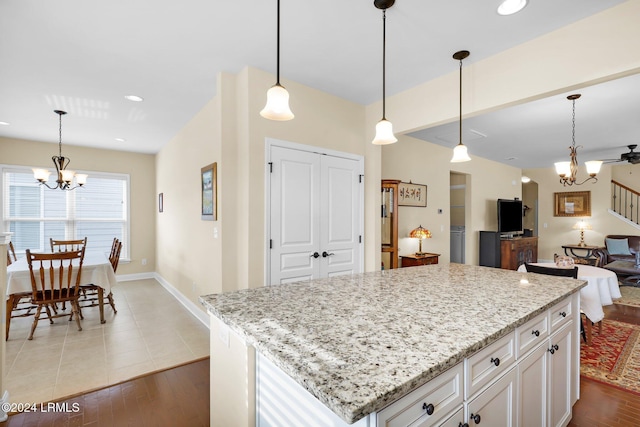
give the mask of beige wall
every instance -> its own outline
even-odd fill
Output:
[[[152,272],[156,270],[155,255],[155,226],[157,199],[155,188],[155,176],[154,155],[111,150],[95,149],[70,145],[63,145],[63,154],[72,159],[75,170],[90,174],[87,185],[91,185],[91,171],[130,174],[130,219],[131,223],[130,262],[123,260],[118,265],[118,275]],[[0,163],[33,167],[52,167],[50,158],[58,152],[57,144],[5,138],[0,138]],[[146,266],[141,264],[142,259],[148,260]]]
[[[377,150],[363,137],[364,107],[292,82],[283,81],[291,96],[291,107],[297,118],[288,122],[275,122],[264,119],[259,114],[266,100],[266,91],[274,82],[274,76],[256,69],[246,68],[237,75],[223,74],[218,76],[217,96],[172,139],[157,156],[157,191],[165,193],[165,212],[158,214],[157,272],[166,280],[195,303],[199,295],[265,285],[265,207],[265,138],[271,138],[360,155]],[[199,172],[201,167],[213,162],[218,162],[218,222],[205,222],[200,220]],[[379,199],[379,175],[366,185],[365,197],[370,199],[369,192]],[[177,164],[185,178],[178,183],[170,179]],[[372,222],[366,213],[366,221]]]
[[[559,179],[553,168],[528,169],[523,172],[538,184],[539,213],[538,217],[539,227],[539,258],[552,261],[554,253],[563,253],[562,245],[571,244],[577,244],[580,240],[580,232],[571,228],[580,219],[584,219],[592,225],[593,230],[585,230],[585,242],[589,245],[604,245],[604,236],[611,234],[625,234],[640,235],[640,230],[620,220],[608,212],[611,202],[611,181],[614,170],[620,175],[631,170],[626,166],[616,166],[604,165],[598,176],[598,183],[587,183],[577,186],[565,187],[559,183]],[[572,192],[574,191],[589,191],[591,199],[591,217],[554,217],[554,192]],[[634,182],[628,182],[629,186],[640,191],[640,179],[636,178]],[[577,175],[583,179],[588,176],[584,167],[580,167]]]
[[[394,179],[428,185],[427,208],[400,207],[398,217],[400,255],[415,253],[418,248],[417,240],[406,237],[411,230],[421,224],[432,232],[432,238],[423,241],[423,251],[441,254],[440,262],[448,262],[450,255],[450,201],[449,184],[451,171],[466,174],[465,228],[466,264],[478,264],[478,230],[497,230],[497,216],[496,199],[501,198],[510,198],[521,197],[520,169],[477,157],[470,162],[454,164],[450,163],[452,153],[451,149],[405,136],[400,136],[398,143],[382,147],[382,175],[384,179]],[[442,213],[438,214],[438,209],[442,209]]]

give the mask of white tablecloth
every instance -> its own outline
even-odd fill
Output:
[[[594,323],[601,321],[604,317],[604,313],[602,306],[613,305],[613,299],[621,298],[621,295],[616,274],[609,270],[588,265],[578,264],[578,278],[588,282],[587,286],[581,289],[581,309],[588,318]],[[555,263],[532,263],[535,265],[556,268]],[[527,272],[523,263],[518,269],[519,272]]]
[[[86,252],[83,263],[82,271],[81,284],[95,284],[105,289],[105,295],[111,292],[111,287],[115,285],[117,281],[115,274],[107,257],[101,252]],[[28,264],[24,257],[7,266],[7,295],[23,292],[29,292],[32,290]]]

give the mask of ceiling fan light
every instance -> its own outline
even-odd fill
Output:
[[[289,104],[289,95],[286,89],[279,84],[276,84],[270,88],[267,93],[267,101],[265,107],[260,113],[261,116],[267,119],[278,121],[285,121],[293,119],[294,115],[290,109]]]
[[[595,175],[599,173],[601,166],[603,162],[601,161],[596,160],[594,161],[589,161],[585,162],[586,170],[587,168],[587,173],[591,175]]]
[[[397,142],[397,138],[394,136],[393,131],[392,123],[385,119],[381,119],[376,125],[376,133],[374,138],[371,144],[378,145],[386,145],[391,144]]]
[[[466,146],[460,143],[454,148],[453,152],[453,156],[450,162],[452,163],[456,163],[470,161],[471,159],[468,154]]]
[[[526,0],[504,0],[499,6],[496,12],[500,15],[506,16],[514,14],[520,11],[527,5],[528,1]]]
[[[51,173],[49,170],[45,169],[32,169],[34,174],[34,178],[37,180],[41,182],[47,181]]]
[[[571,174],[570,167],[570,162],[557,162],[554,164],[555,168],[558,175],[563,176],[567,176]]]

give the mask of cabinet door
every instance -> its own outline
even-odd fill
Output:
[[[516,386],[517,378],[517,369],[513,368],[503,376],[467,404],[467,422],[470,427],[480,424],[484,426],[494,426],[509,427],[517,425],[516,413],[517,397],[517,390]]]
[[[572,376],[571,368],[572,356],[573,322],[570,322],[561,329],[550,337],[549,360],[549,367],[547,380],[549,384],[549,394],[548,398],[549,416],[549,426],[555,426],[566,425],[571,416]]]
[[[522,427],[543,427],[547,425],[547,392],[548,338],[542,343],[531,353],[525,358],[520,361],[518,365],[518,388],[519,392],[518,401],[518,425]]]

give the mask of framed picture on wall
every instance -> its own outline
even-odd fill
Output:
[[[555,208],[554,212],[554,216],[568,217],[591,216],[590,191],[583,191],[579,192],[559,192],[554,193],[554,204]]]
[[[217,163],[215,162],[202,168],[201,169],[201,220],[216,221],[217,219]]]
[[[427,185],[400,182],[398,186],[398,206],[404,206],[427,207]]]

